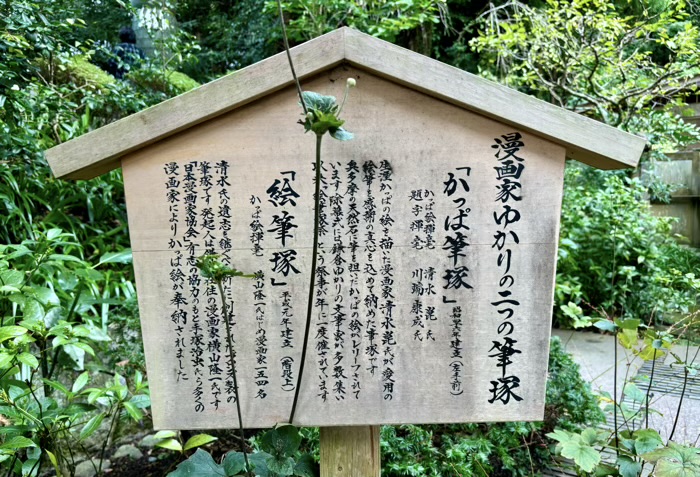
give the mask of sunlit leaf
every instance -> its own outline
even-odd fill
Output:
[[[205,434],[198,434],[188,439],[184,446],[184,451],[199,447],[218,440],[218,438]]]
[[[87,384],[89,379],[89,375],[88,371],[85,371],[78,376],[74,382],[72,388],[72,392],[74,393],[78,393]]]
[[[81,441],[87,438],[91,435],[98,429],[105,417],[105,413],[101,412],[95,416],[90,419],[84,426],[81,430],[79,436]]]
[[[131,263],[133,258],[131,249],[124,249],[117,252],[112,252],[102,255],[97,265],[97,266],[110,263],[127,264]]]
[[[27,329],[23,327],[17,326],[4,326],[0,328],[0,343],[27,333]]]
[[[182,452],[182,445],[175,439],[170,438],[172,439],[165,439],[155,444],[158,448],[159,447],[171,450],[178,452]]]

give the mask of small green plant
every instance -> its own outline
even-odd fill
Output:
[[[182,454],[183,456],[189,451],[216,441],[219,438],[206,434],[198,434],[191,437],[185,442],[183,443],[181,435],[178,431],[168,430],[164,430],[157,432],[153,437],[160,440],[155,444],[158,447],[170,450]]]
[[[176,470],[170,473],[167,477],[187,477],[191,476],[206,477],[255,476],[266,477],[284,477],[288,476],[309,477],[318,477],[318,468],[310,454],[300,453],[301,435],[296,427],[288,425],[283,425],[265,432],[257,439],[259,447],[257,451],[250,454],[239,452],[228,452],[219,465],[208,452],[199,449],[187,460],[180,464]]]
[[[197,261],[197,266],[200,270],[203,277],[208,279],[215,283],[217,287],[222,307],[223,319],[225,325],[227,345],[231,369],[236,407],[239,421],[240,437],[243,443],[245,438],[243,431],[243,424],[236,369],[235,362],[235,353],[226,297],[223,287],[223,281],[236,277],[254,278],[254,275],[244,273],[221,262],[218,255],[210,254],[199,258]],[[243,458],[245,462],[246,473],[250,472],[251,468],[248,461],[247,455],[243,452]]]
[[[94,357],[109,339],[101,325],[98,313],[105,276],[93,266],[66,252],[79,249],[72,236],[52,228],[45,235],[35,231],[36,240],[28,240],[16,245],[0,245],[0,414],[3,420],[0,465],[8,475],[41,475],[42,466],[51,464],[58,475],[72,475],[76,461],[76,451],[88,454],[89,439],[98,429],[107,427],[100,446],[90,450],[99,456],[94,470],[100,472],[107,445],[117,434],[120,416],[124,414],[135,421],[142,421],[150,402],[147,385],[138,371],[129,378],[97,365],[99,369],[114,376],[107,381],[85,369],[90,357]],[[122,260],[119,254],[104,255],[99,265]]]
[[[595,327],[615,334],[615,362],[617,362],[617,343],[630,351],[631,356],[647,361],[652,361],[651,373],[648,379],[646,392],[642,391],[636,382],[625,380],[622,397],[605,392],[601,393],[601,400],[605,405],[605,411],[613,416],[613,430],[589,427],[581,431],[559,428],[546,435],[556,442],[555,453],[572,460],[571,468],[582,476],[605,476],[640,477],[647,470],[653,469],[653,475],[660,477],[695,476],[700,470],[700,449],[672,442],[686,392],[689,375],[697,373],[697,366],[691,356],[681,357],[671,351],[673,345],[679,342],[675,335],[683,336],[697,318],[697,313],[663,331],[648,327],[636,319],[611,319],[606,316],[593,320]],[[658,431],[649,427],[649,414],[654,412],[651,393],[657,359],[671,353],[675,361],[674,365],[684,370],[684,380],[672,429],[666,439],[666,444]],[[615,454],[614,460],[604,459],[604,449],[611,449]],[[617,389],[618,376],[617,365],[614,369],[613,389]]]

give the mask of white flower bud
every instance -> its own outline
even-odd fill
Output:
[[[353,78],[348,78],[346,82],[347,86],[351,88],[356,86],[356,80]]]
[[[306,117],[309,121],[312,121],[314,119],[314,115],[311,111],[307,112]]]

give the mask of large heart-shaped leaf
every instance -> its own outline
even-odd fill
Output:
[[[572,439],[561,444],[561,454],[565,457],[573,459],[577,466],[586,472],[592,472],[596,466],[601,462],[601,454],[593,447],[584,443],[579,439]]]
[[[261,448],[276,457],[287,456],[291,456],[299,447],[301,443],[301,436],[297,428],[291,425],[284,425],[268,431],[261,437]]]
[[[222,466],[216,463],[209,453],[198,448],[197,451],[189,458],[178,466],[175,471],[171,472],[167,477],[226,477],[227,474]]]

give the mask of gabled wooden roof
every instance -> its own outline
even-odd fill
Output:
[[[645,139],[627,133],[413,52],[348,28],[344,27],[293,48],[291,52],[297,73],[302,79],[344,63],[349,64],[418,91],[560,144],[566,148],[568,157],[602,169],[617,169],[636,166],[646,143]],[[281,53],[193,90],[50,149],[45,154],[55,176],[61,178],[88,179],[119,167],[121,157],[202,122],[235,109],[293,83],[285,53]]]

